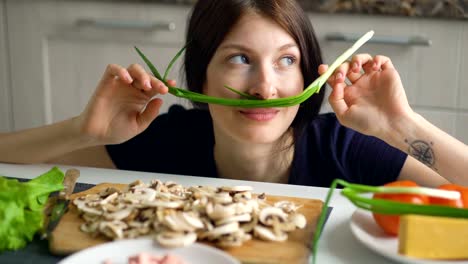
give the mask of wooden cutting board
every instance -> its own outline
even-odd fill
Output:
[[[286,263],[306,263],[310,253],[310,245],[323,204],[322,200],[289,197],[271,196],[267,194],[267,202],[272,203],[282,200],[288,200],[303,206],[298,210],[307,218],[307,224],[306,228],[289,233],[287,242],[268,242],[255,239],[249,241],[238,247],[223,250],[240,260],[243,263],[267,264]],[[58,255],[66,255],[90,247],[110,241],[103,236],[93,237],[79,230],[80,225],[85,222],[79,217],[77,208],[70,202],[70,207],[67,213],[63,216],[55,229],[52,233],[49,242],[49,246],[52,253]],[[114,187],[120,189],[124,188],[126,184],[103,183],[83,192],[72,194],[71,199],[91,193],[96,193],[108,187]]]

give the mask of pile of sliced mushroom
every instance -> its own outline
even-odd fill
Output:
[[[173,182],[163,182],[156,180],[148,184],[138,181],[131,183],[122,191],[113,188],[109,188],[97,194],[89,194],[73,200],[85,222],[80,227],[82,231],[95,235],[102,234],[111,239],[133,238],[147,236],[153,237],[164,247],[178,247],[190,245],[198,240],[210,241],[221,247],[241,246],[245,241],[255,238],[270,241],[285,241],[288,237],[288,232],[304,228],[306,224],[306,218],[296,210],[300,207],[289,201],[281,201],[272,205],[267,202],[265,194],[257,195],[252,195],[252,187],[248,186],[221,187],[195,186],[187,188]]]

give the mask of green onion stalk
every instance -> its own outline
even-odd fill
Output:
[[[137,46],[135,49],[157,79],[165,83],[169,89],[169,93],[177,97],[184,98],[196,102],[248,108],[286,107],[292,106],[302,103],[314,94],[319,92],[321,88],[336,69],[373,36],[374,31],[369,31],[359,39],[347,50],[334,61],[327,70],[299,94],[294,96],[282,98],[269,99],[263,100],[242,92],[226,85],[224,87],[239,95],[245,99],[237,99],[221,98],[209,96],[173,86],[169,86],[166,80],[168,74],[176,61],[181,55],[185,49],[185,47],[178,52],[171,61],[166,69],[165,74],[162,76],[156,68]]]
[[[399,202],[390,200],[378,199],[367,197],[362,194],[414,194],[449,199],[459,199],[461,195],[458,191],[453,191],[421,187],[400,187],[372,186],[357,184],[352,184],[340,179],[335,179],[332,183],[326,197],[323,208],[328,208],[333,192],[339,185],[344,187],[341,192],[342,195],[349,199],[352,203],[358,207],[375,213],[384,214],[400,215],[405,214],[413,214],[437,216],[461,218],[468,218],[468,211],[467,209],[438,205],[419,205]],[[312,263],[316,263],[316,256],[319,238],[322,232],[327,212],[327,210],[322,210],[319,219],[311,247],[312,249]]]

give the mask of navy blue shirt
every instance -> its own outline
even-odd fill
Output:
[[[407,155],[399,150],[374,137],[367,136],[345,127],[340,124],[333,113],[319,115],[310,122],[302,136],[295,145],[295,152],[289,179],[289,184],[328,187],[335,178],[340,178],[350,182],[372,185],[379,185],[396,180],[399,174]],[[118,169],[211,177],[218,177],[213,153],[214,141],[213,129],[211,117],[208,111],[196,109],[186,110],[179,106],[171,107],[168,113],[158,116],[146,130],[137,136],[121,144],[106,146],[108,153]]]

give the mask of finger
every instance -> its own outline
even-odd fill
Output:
[[[345,100],[344,99],[344,90],[346,86],[346,85],[343,81],[342,83],[338,83],[332,86],[332,91],[330,94],[328,99],[331,107],[337,115],[337,116],[341,116],[348,110],[348,106]]]
[[[153,76],[151,76],[151,83],[153,88],[151,91],[151,96],[153,96],[159,93],[160,94],[166,94],[168,91],[168,87],[164,83]]]
[[[325,73],[328,68],[328,65],[326,64],[320,64],[318,68],[318,72],[320,76],[321,75]]]
[[[338,69],[337,67],[336,73],[340,72],[342,74],[340,75],[335,77],[335,80],[339,80],[341,82],[346,82],[345,78],[348,78],[351,83],[353,83],[357,81],[362,75],[362,74],[359,68],[356,72],[355,70],[355,66],[359,64],[355,62],[344,62]]]
[[[149,125],[157,116],[159,114],[160,108],[163,102],[160,98],[156,98],[152,100],[146,105],[146,106],[145,110],[139,115],[137,120],[140,126],[144,129],[146,129]]]
[[[350,67],[350,63],[348,62],[344,62],[338,67],[337,68],[334,73],[335,76],[335,80],[333,81],[340,83],[345,81],[346,76],[348,73]]]
[[[329,66],[326,64],[321,64],[320,66],[319,64],[318,72],[321,76],[323,74],[327,71]],[[327,80],[327,84],[331,86],[334,84],[335,79],[335,75],[331,75]]]
[[[102,78],[102,81],[107,81],[114,80],[116,77],[124,82],[130,85],[133,81],[133,79],[125,68],[119,65],[115,64],[110,64],[108,65],[107,65],[106,69]]]
[[[370,54],[364,53],[366,54],[358,54],[353,56],[351,61],[352,65],[352,71],[355,73],[359,73],[363,68],[364,72],[368,73],[372,71],[373,62],[373,58]]]
[[[373,70],[378,71],[376,70],[385,69],[389,69],[389,68],[393,69],[394,67],[390,59],[390,58],[387,57],[382,55],[376,55],[374,59],[374,63]]]
[[[136,87],[145,91],[148,91],[152,89],[151,78],[151,77],[141,65],[135,64],[131,64],[127,69],[131,76],[135,79],[136,79],[136,83],[132,84]]]
[[[176,80],[167,80],[168,85],[171,86],[176,86]]]

